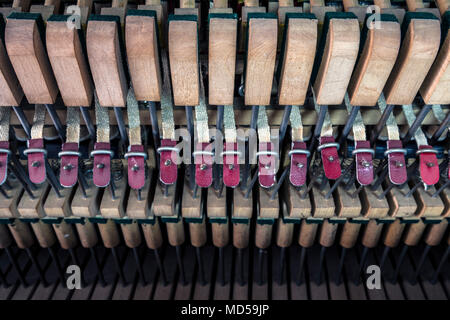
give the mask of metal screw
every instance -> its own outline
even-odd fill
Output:
[[[428,162],[426,163],[427,167],[431,167],[429,168],[434,167],[434,163],[430,162]]]
[[[334,161],[334,157],[333,156],[329,156],[328,159],[331,163],[332,162]]]
[[[228,166],[229,170],[233,170],[234,169],[234,165],[232,164],[231,164]]]
[[[366,161],[362,161],[361,164],[362,166],[366,168],[370,167],[370,163]]]
[[[71,171],[69,170],[73,169],[73,166],[70,164],[66,165],[62,168],[65,170]]]
[[[268,170],[270,169],[270,165],[268,163],[266,166],[265,164],[265,169]]]
[[[96,167],[99,169],[102,169],[106,166],[102,163],[99,163],[99,165],[98,163]]]
[[[404,166],[403,162],[397,161],[395,163],[396,168],[397,167],[403,167]]]
[[[302,163],[297,163],[297,167],[299,168],[303,168],[304,166],[304,164]]]
[[[132,171],[134,171],[135,172],[139,170],[139,167],[136,163],[134,166],[133,164]]]
[[[167,159],[166,161],[165,159],[164,165],[166,166],[170,166],[172,163],[173,162],[169,159]]]
[[[39,167],[40,166],[40,162],[39,161],[35,161],[33,162],[32,163],[32,167]]]
[[[209,167],[205,164],[202,164],[200,167],[200,170],[205,170]]]

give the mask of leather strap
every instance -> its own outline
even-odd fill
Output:
[[[175,139],[175,129],[173,113],[173,106],[171,84],[169,74],[168,60],[166,51],[161,53],[161,55],[164,76],[163,87],[161,94],[161,119],[162,133],[161,148],[157,150],[160,154],[160,173],[159,177],[161,182],[167,185],[170,185],[175,183],[177,179],[177,171],[178,151],[173,151],[177,143]],[[173,148],[171,150],[166,148]]]
[[[356,163],[356,174],[357,180],[359,184],[365,186],[371,184],[373,180],[373,153],[369,152],[360,152],[361,150],[370,151],[374,151],[370,147],[370,141],[355,141],[355,151],[354,151]]]
[[[78,143],[67,142],[62,145],[62,151],[60,154],[61,159],[60,180],[60,184],[64,187],[71,187],[75,185],[77,181],[78,177],[79,158],[78,147]]]
[[[60,184],[64,187],[71,187],[75,185],[77,181],[78,177],[78,163],[80,154],[78,151],[79,147],[80,131],[80,122],[79,109],[74,107],[69,107],[67,110],[67,117],[66,142],[62,146],[62,152],[58,153],[61,159]]]
[[[302,142],[294,141],[293,140],[290,155],[291,155],[290,174],[290,181],[293,186],[300,187],[306,183],[307,165],[307,161],[309,151],[307,149],[306,143]]]
[[[321,157],[323,165],[324,171],[326,177],[331,180],[335,180],[339,178],[341,174],[341,170],[340,163],[338,155],[338,150],[336,146],[327,146],[330,144],[335,144],[335,139],[331,136],[321,136],[319,140],[320,144],[318,150],[320,149],[321,153]]]
[[[308,161],[309,151],[307,150],[306,143],[303,142],[303,128],[301,115],[299,106],[294,106],[294,104],[291,108],[290,118],[290,122],[292,130],[292,141],[291,150],[289,153],[290,157],[291,155],[290,173],[289,177],[291,184],[297,187],[303,186],[306,182],[307,165]]]
[[[405,157],[406,151],[403,147],[402,143],[400,140],[400,136],[397,124],[395,118],[391,112],[386,120],[386,128],[388,136],[387,146],[387,150],[384,155],[387,156],[388,162],[388,170],[389,178],[390,182],[396,185],[400,185],[404,184],[407,180],[406,162]],[[378,105],[380,109],[381,113],[384,113],[387,107],[386,101],[383,93],[381,93],[378,101]]]
[[[40,139],[30,139],[27,143],[29,152],[26,153],[28,160],[28,169],[30,181],[35,184],[40,184],[44,182],[46,178],[45,153],[44,151],[38,151],[40,150],[44,150],[44,142],[42,138]]]
[[[23,152],[28,158],[28,169],[30,181],[36,184],[40,184],[45,182],[46,176],[46,167],[45,162],[46,150],[44,149],[43,130],[44,127],[46,110],[44,105],[36,104],[35,107],[35,111],[33,119],[33,124],[31,130],[31,139],[27,143],[28,149]]]
[[[427,145],[420,145],[418,151],[419,155],[420,167],[420,173],[422,181],[427,185],[432,185],[436,184],[439,180],[439,166],[437,158],[436,152],[431,146]]]
[[[240,173],[239,160],[240,152],[238,152],[238,148],[236,136],[237,135],[236,131],[235,118],[234,110],[232,105],[225,105],[224,108],[224,122],[223,120],[225,138],[224,151],[222,155],[223,159],[223,181],[226,186],[231,187],[235,187],[239,184],[240,180]]]
[[[194,162],[196,165],[195,176],[195,180],[198,186],[204,188],[209,187],[212,183],[212,167],[214,159],[213,153],[212,151],[213,145],[209,143],[210,139],[208,123],[208,117],[205,99],[204,85],[203,85],[201,68],[199,68],[200,82],[200,87],[199,104],[195,108],[196,126],[198,141],[194,154]]]
[[[338,150],[333,136],[333,132],[332,125],[330,117],[328,110],[325,113],[324,119],[320,134],[319,142],[319,146],[317,150],[321,152],[322,163],[325,175],[329,180],[334,180],[340,177],[341,173],[340,162],[337,150]],[[319,115],[322,107],[323,108],[328,106],[320,106],[317,101],[313,87],[312,89],[314,108]]]
[[[422,181],[427,185],[432,185],[436,184],[439,180],[439,171],[437,158],[436,153],[437,153],[432,147],[428,145],[427,139],[422,129],[419,126],[414,133],[414,137],[418,148],[417,154],[419,155],[419,168]],[[413,109],[412,105],[402,105],[403,112],[407,121],[411,128],[416,120]]]
[[[102,142],[97,142],[94,146],[94,151],[92,154],[94,155],[93,176],[93,180],[94,184],[98,187],[105,187],[109,185],[111,177],[111,156],[110,143]],[[101,152],[94,152],[99,150]]]
[[[7,170],[8,164],[8,157],[11,152],[9,149],[9,140],[10,118],[10,107],[0,107],[0,186],[6,181],[8,172]]]
[[[257,154],[258,156],[258,171],[259,175],[258,178],[260,186],[264,188],[269,188],[273,186],[276,181],[275,177],[276,171],[276,160],[275,155],[279,153],[272,150],[272,142],[259,142],[259,149]]]
[[[197,143],[196,150],[194,153],[195,165],[196,163],[195,178],[196,184],[200,187],[205,188],[209,187],[212,183],[212,168],[214,156],[212,150],[213,145],[205,142],[201,143]]]
[[[94,92],[95,109],[97,128],[97,140],[94,146],[94,151],[90,153],[92,154],[94,159],[93,174],[93,182],[98,187],[105,187],[109,185],[111,177],[111,163],[112,153],[110,145],[110,136],[109,115],[106,108],[100,106],[96,92]]]
[[[135,97],[134,91],[131,85],[127,95],[127,110],[129,126],[129,138],[130,144],[127,155],[125,153],[125,159],[127,159],[128,165],[128,184],[133,189],[138,190],[144,187],[145,183],[145,159],[148,157],[144,150],[144,146],[142,145],[139,110],[138,103]]]
[[[366,140],[366,129],[360,112],[358,108],[352,127],[353,135],[355,143],[355,149],[352,154],[355,156],[356,176],[357,180],[360,185],[365,186],[371,184],[373,180],[373,159],[374,151],[370,147],[370,142]],[[347,110],[350,114],[355,110],[351,103],[347,92],[344,99]]]
[[[165,184],[170,185],[175,183],[177,179],[177,164],[176,160],[178,156],[178,152],[174,151],[177,141],[166,139],[161,139],[161,148],[157,150],[160,152],[160,181]]]
[[[129,148],[128,153],[124,155],[127,160],[128,164],[128,182],[129,186],[133,189],[138,190],[143,188],[145,184],[145,164],[146,154],[144,151],[144,145],[130,145]]]
[[[9,142],[7,141],[0,141],[0,185],[1,185],[6,181],[7,175],[8,158],[9,154],[7,151],[9,151]]]
[[[238,148],[237,143],[230,143],[226,142],[224,145],[223,160],[223,181],[226,186],[231,187],[235,187],[239,184],[240,180],[240,173],[238,152]]]
[[[279,151],[274,149],[272,145],[271,138],[270,129],[269,125],[265,106],[258,106],[258,113],[257,125],[258,137],[259,141],[257,154],[258,160],[258,178],[260,186],[264,188],[270,188],[275,184],[276,180],[276,159],[275,157],[279,155]]]
[[[407,181],[407,175],[405,157],[405,153],[401,151],[403,148],[402,142],[399,140],[387,140],[387,146],[388,168],[389,178],[392,183],[397,185],[401,185]],[[394,150],[400,150],[396,152],[388,152]]]

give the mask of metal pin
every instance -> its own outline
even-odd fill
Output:
[[[83,198],[87,198],[87,194],[86,191],[87,187],[87,183],[83,175],[79,169],[78,174],[78,180],[80,189],[82,192]]]
[[[447,113],[446,117],[445,118],[440,125],[433,135],[430,142],[431,145],[435,144],[443,133],[447,129],[450,122],[450,113]]]
[[[246,157],[247,157],[243,174],[243,183],[241,183],[241,187],[245,190],[246,188],[251,190],[251,188],[247,188],[247,180],[248,180],[249,175],[251,175],[250,170],[251,168],[249,156],[249,144],[250,138],[246,145],[245,144],[245,149]],[[257,123],[259,106],[252,106],[251,118],[250,125],[250,134],[254,133],[256,129]]]
[[[388,171],[387,166],[380,174],[375,182],[374,182],[370,188],[373,191],[377,190],[385,180],[388,174]]]
[[[169,185],[165,184],[164,185],[164,197],[168,197],[169,195]]]
[[[46,109],[50,116],[55,128],[56,129],[61,140],[61,141],[65,141],[65,132],[62,125],[61,121],[53,105],[49,104],[45,104]]]
[[[137,269],[139,273],[142,285],[146,285],[147,282],[146,281],[145,276],[140,259],[138,250],[135,246],[133,249],[132,247],[133,254],[137,268]]]
[[[112,246],[111,251],[115,265],[117,274],[118,274],[119,278],[124,286],[128,284],[127,283],[124,275],[123,272],[118,255],[117,256],[116,248]]]
[[[238,281],[241,286],[243,286],[245,285],[244,274],[244,267],[243,254],[243,250],[245,249],[239,248],[237,250],[237,256],[238,274]]]
[[[419,276],[424,263],[425,263],[426,258],[432,246],[426,245],[423,252],[416,269],[416,271],[414,275],[413,282],[415,282]]]
[[[219,247],[218,249],[219,253],[218,261],[219,275],[219,283],[222,285],[220,286],[225,286],[226,283],[225,278],[225,263],[223,253],[223,247]]]
[[[31,181],[25,170],[20,162],[15,155],[16,154],[11,154],[10,158],[15,166],[9,166],[9,167],[16,177],[21,181],[25,189],[25,185],[31,189],[35,189],[35,186]]]
[[[265,250],[260,248],[258,251],[258,285],[262,286],[264,282],[263,272],[264,268],[264,262],[263,264]]]
[[[320,135],[321,129],[322,129],[325,118],[328,111],[328,106],[326,105],[320,105],[320,111],[318,115],[318,119],[315,128],[313,137],[312,137],[310,145],[309,150],[312,153],[314,151],[318,138]]]
[[[109,188],[111,196],[111,197],[114,201],[116,198],[115,191],[115,187],[114,178],[111,178]]]
[[[101,265],[100,267],[99,259],[98,259],[96,251],[94,247],[90,247],[92,248],[89,248],[92,259],[93,258],[97,271],[97,275],[99,279],[101,285],[104,287],[106,286],[106,282],[103,275]]]
[[[320,253],[319,266],[317,280],[317,285],[320,285],[322,281],[321,280],[322,276],[322,272],[324,261],[325,256],[326,248],[327,247],[323,246],[322,245]]]
[[[340,137],[338,142],[340,146],[341,145],[344,143],[352,127],[358,113],[360,109],[360,106],[353,106],[349,115],[348,116],[347,121],[343,129]]]
[[[22,108],[20,107],[13,107],[14,110],[17,117],[29,139],[31,139],[31,128],[25,115]]]
[[[388,104],[387,104],[385,109],[379,121],[376,126],[372,132],[372,135],[370,140],[370,144],[373,145],[378,138],[381,132],[385,126],[387,121],[387,120],[391,114],[394,108],[394,105]]]
[[[287,129],[287,128],[289,121],[292,108],[291,104],[287,106],[285,106],[284,109],[282,121],[280,125],[279,144],[281,148],[283,148],[283,144]],[[280,158],[283,159],[283,157]]]
[[[331,187],[330,189],[325,196],[325,199],[329,199],[329,198],[335,190],[344,179],[345,177],[350,171],[352,167],[354,161],[352,159],[352,161],[345,169],[343,173],[334,183]]]
[[[48,247],[48,252],[51,258],[54,262],[60,279],[60,283],[63,284],[65,283],[65,276],[58,258],[54,251],[52,247]]]
[[[347,252],[345,247],[342,247],[341,254],[339,262],[338,271],[336,281],[336,285],[340,285],[341,283],[342,274],[345,260],[346,252]]]
[[[193,193],[193,197],[194,199],[197,198],[198,185],[196,183],[194,186]]]
[[[450,186],[450,180],[448,180],[437,190],[436,191],[432,196],[434,198],[435,198],[445,189]]]
[[[222,133],[223,131],[224,110],[224,106],[217,105],[216,129]],[[220,188],[221,182],[221,178],[220,180],[221,174],[220,165],[216,163],[213,165],[214,169],[214,176],[215,174],[214,181],[214,189],[217,190]],[[216,136],[216,141],[217,139],[217,134]]]
[[[404,244],[398,260],[397,263],[394,273],[393,280],[392,278],[392,283],[394,283],[394,285],[397,281],[401,266],[403,261],[405,257],[409,247],[405,244]]]
[[[389,250],[390,252],[390,248],[389,246],[385,246],[384,250],[383,251],[382,256],[380,260],[380,269],[382,269],[386,260],[388,256]]]
[[[177,262],[180,273],[180,277],[181,283],[183,286],[187,284],[186,280],[184,268],[183,262],[181,254],[181,247],[179,246],[175,246],[176,250]]]
[[[141,193],[142,189],[138,189],[137,191],[136,189],[137,195],[137,199],[138,201],[142,201],[142,197]]]
[[[96,132],[91,118],[90,116],[89,109],[88,107],[80,107],[80,110],[85,123],[90,136],[92,140],[94,140],[96,136]]]
[[[258,173],[256,172],[253,177],[244,196],[244,198],[248,199],[249,196],[258,177]]]
[[[0,184],[0,192],[4,197],[4,198],[8,199],[10,198],[6,192]]]
[[[44,160],[45,164],[47,177],[50,184],[53,189],[59,198],[63,197],[62,196],[60,193],[60,189],[61,187],[58,180],[55,175],[55,174],[48,161]]]
[[[446,262],[447,262],[450,251],[450,247],[448,246],[440,261],[438,266],[434,273],[431,283],[433,284],[437,283],[439,275],[442,269]]]
[[[366,261],[368,256],[369,248],[365,246],[364,246],[359,267],[357,285],[359,282],[361,273],[362,273],[364,268],[366,264]]]
[[[0,284],[3,284],[6,288],[8,285],[8,283],[4,275],[1,271],[0,269]]]
[[[167,284],[167,280],[162,262],[160,256],[158,249],[154,249],[155,259],[160,273],[161,279],[163,286],[166,286]]]
[[[305,260],[306,254],[306,248],[302,246],[300,258],[299,269],[297,275],[297,279],[296,283],[297,285],[301,285],[302,283],[302,277]]]
[[[409,129],[406,135],[403,140],[403,144],[405,145],[409,142],[416,132],[418,128],[419,128],[426,116],[428,114],[432,107],[431,105],[424,105],[420,110],[420,111],[415,120]]]
[[[419,182],[415,184],[405,196],[406,197],[408,198],[409,197],[418,189],[421,184],[421,182]]]
[[[158,146],[160,146],[160,139],[158,121],[156,110],[156,105],[154,102],[150,101],[148,103],[148,108],[149,108],[152,131],[153,141],[154,145],[157,168],[159,169],[159,162],[160,162],[159,158],[159,154],[157,151]]]
[[[16,273],[18,278],[22,285],[26,287],[28,285],[24,277],[15,257],[8,247],[4,248],[4,249]]]
[[[121,139],[126,146],[128,143],[128,137],[125,124],[124,122],[122,108],[120,107],[113,107],[116,118],[118,127],[120,133]]]
[[[191,141],[191,163],[189,166],[189,185],[191,190],[193,190],[195,186],[195,165],[193,160],[192,152],[194,144],[194,128],[193,115],[193,111],[192,106],[186,106],[185,109],[187,125],[187,128],[189,132]]]
[[[38,273],[40,279],[44,287],[47,287],[48,284],[47,283],[44,275],[42,270],[33,253],[30,248],[27,248],[25,249],[29,258],[36,269]]]
[[[279,285],[282,285],[284,281],[284,277],[285,259],[285,255],[286,247],[280,247],[280,251],[279,268],[279,277],[278,281]]]
[[[204,268],[203,262],[201,254],[201,250],[200,246],[195,248],[197,260],[198,266],[198,270],[200,282],[201,285],[205,285],[206,284]]]
[[[393,184],[389,184],[387,188],[378,196],[378,200],[379,198],[380,200],[384,198],[390,191],[390,190],[394,188],[396,186]]]
[[[289,167],[286,167],[283,172],[278,182],[275,186],[270,197],[271,200],[274,200],[286,177],[289,172]]]

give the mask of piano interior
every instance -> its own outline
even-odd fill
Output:
[[[114,0],[110,1],[78,0],[17,0],[0,2],[0,251],[0,300],[448,300],[450,295],[449,236],[450,203],[449,140],[450,112],[450,0],[308,0]]]

